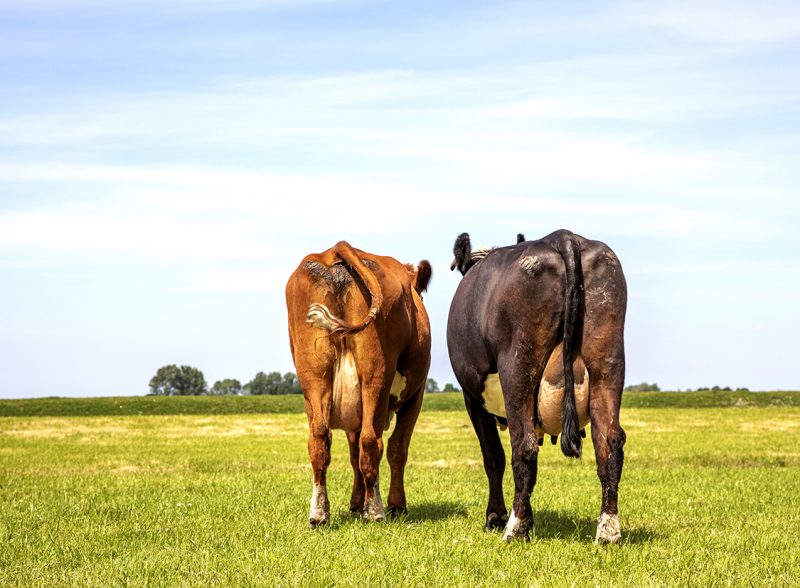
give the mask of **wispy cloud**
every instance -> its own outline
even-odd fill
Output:
[[[796,2],[783,0],[769,0],[757,3],[744,1],[706,0],[699,2],[680,0],[669,2],[637,3],[625,3],[621,12],[635,23],[664,29],[699,40],[737,44],[754,44],[779,42],[800,37],[800,8]]]
[[[282,369],[291,369],[284,333],[263,335],[285,320],[281,287],[302,256],[346,237],[359,246],[414,261],[425,255],[435,264],[434,285],[426,300],[435,323],[434,378],[450,380],[443,333],[449,299],[459,279],[445,270],[455,234],[468,229],[477,243],[507,244],[519,230],[534,238],[562,225],[609,242],[623,259],[630,285],[630,374],[665,385],[696,385],[697,373],[684,373],[688,353],[682,344],[665,344],[653,358],[643,352],[650,338],[671,342],[716,337],[719,353],[744,366],[742,333],[755,328],[797,291],[798,170],[796,53],[800,9],[788,2],[613,2],[593,5],[525,3],[428,4],[423,11],[383,2],[266,0],[102,3],[96,0],[34,0],[22,4],[0,1],[10,24],[0,26],[0,141],[0,271],[11,285],[1,295],[16,316],[4,342],[15,350],[17,338],[56,331],[64,342],[84,322],[94,322],[88,338],[148,339],[134,354],[147,354],[154,339],[165,341],[165,353],[206,343],[208,360],[262,350]],[[253,316],[240,302],[249,296],[258,302],[262,331],[248,330]],[[94,307],[121,306],[112,334]],[[791,316],[780,324],[787,342],[798,325]],[[241,326],[217,318],[237,311]],[[40,340],[40,349],[57,349],[50,338]],[[60,306],[65,291],[72,307],[69,313]],[[14,381],[28,382],[30,369]]]

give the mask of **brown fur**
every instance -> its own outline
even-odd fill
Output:
[[[359,511],[374,501],[380,460],[383,452],[383,432],[392,414],[397,413],[397,421],[388,445],[387,456],[392,474],[388,505],[391,513],[405,512],[406,508],[403,475],[411,435],[419,413],[430,362],[430,328],[427,314],[417,289],[423,290],[430,276],[430,264],[422,261],[418,267],[428,267],[427,280],[418,278],[422,273],[390,257],[374,255],[355,249],[344,241],[323,253],[307,255],[289,279],[286,288],[290,344],[300,384],[304,392],[309,428],[308,450],[316,484],[326,486],[326,469],[330,461],[331,419],[335,374],[343,354],[350,354],[356,366],[358,380],[355,388],[360,395],[360,413],[353,418],[337,419],[337,424],[347,431],[354,476],[350,510]],[[312,308],[328,310],[333,327],[328,330],[310,322]],[[405,378],[406,385],[397,398],[389,394],[396,371]],[[315,521],[312,511],[312,527],[327,522],[326,516]]]

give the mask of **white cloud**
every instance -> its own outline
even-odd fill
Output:
[[[682,0],[677,2],[627,3],[621,12],[635,23],[667,29],[699,40],[741,44],[777,42],[800,37],[800,9],[795,1],[769,0],[756,2],[721,0],[706,0],[702,1]]]
[[[23,7],[14,0],[0,0],[0,8],[23,9],[27,11],[55,11],[73,9],[100,9],[106,12],[116,13],[135,12],[145,10],[168,14],[177,13],[210,13],[246,10],[280,10],[312,7],[363,4],[372,0],[170,0],[166,2],[157,0],[124,0],[110,4],[102,0],[26,0]]]

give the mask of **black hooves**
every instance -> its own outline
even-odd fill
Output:
[[[390,518],[396,518],[407,515],[408,511],[406,507],[389,507],[388,512]]]
[[[492,513],[487,516],[486,523],[484,529],[487,531],[502,531],[506,526],[508,519],[508,515],[506,514],[501,516],[496,513]]]
[[[586,432],[585,428],[583,429],[581,429],[580,434],[581,438],[586,438]]]
[[[551,444],[554,445],[558,442],[557,441],[558,437],[556,435],[552,435],[550,436]]]

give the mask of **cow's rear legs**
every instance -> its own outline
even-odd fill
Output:
[[[351,494],[350,507],[350,513],[359,515],[363,512],[365,495],[365,488],[363,478],[359,465],[359,448],[360,436],[359,432],[347,432],[347,437],[349,445],[350,461],[354,474],[353,487]]]
[[[331,431],[328,424],[327,411],[323,410],[323,397],[321,393],[315,396],[310,394],[306,396],[306,408],[309,426],[308,450],[312,467],[314,480],[309,516],[309,523],[312,528],[327,524],[330,518],[330,506],[327,493],[326,480],[327,469],[330,463]]]
[[[533,403],[534,390],[531,382],[540,382],[543,368],[539,368],[532,378],[530,368],[512,362],[508,369],[500,365],[500,376],[504,397],[511,443],[512,455],[511,461],[515,485],[514,500],[511,513],[502,539],[507,542],[518,540],[529,541],[529,531],[533,526],[533,518],[530,497],[536,482],[538,462],[538,438],[534,426]]]
[[[489,482],[489,495],[486,513],[485,530],[499,531],[507,525],[508,515],[503,495],[503,477],[506,463],[504,450],[498,432],[495,418],[487,412],[480,401],[465,393],[464,395],[466,407],[479,441],[483,457],[484,467]]]
[[[626,439],[626,435],[619,422],[619,409],[621,397],[621,385],[598,383],[590,392],[590,405],[591,431],[595,452],[598,476],[601,482],[602,494],[601,512],[598,520],[595,543],[619,543],[621,536],[618,514],[618,487],[622,471],[624,455],[623,449]]]
[[[404,471],[407,461],[410,441],[422,404],[423,393],[421,390],[398,411],[394,430],[388,442],[387,458],[391,471],[390,491],[388,497],[388,504],[389,514],[393,517],[407,513],[407,505],[404,487]]]
[[[362,428],[359,441],[359,468],[363,477],[365,492],[364,498],[363,519],[367,521],[383,521],[385,517],[385,512],[379,486],[379,468],[384,449],[383,444],[382,433],[386,418],[386,408],[379,408],[378,403],[384,379],[373,377],[362,381]]]

